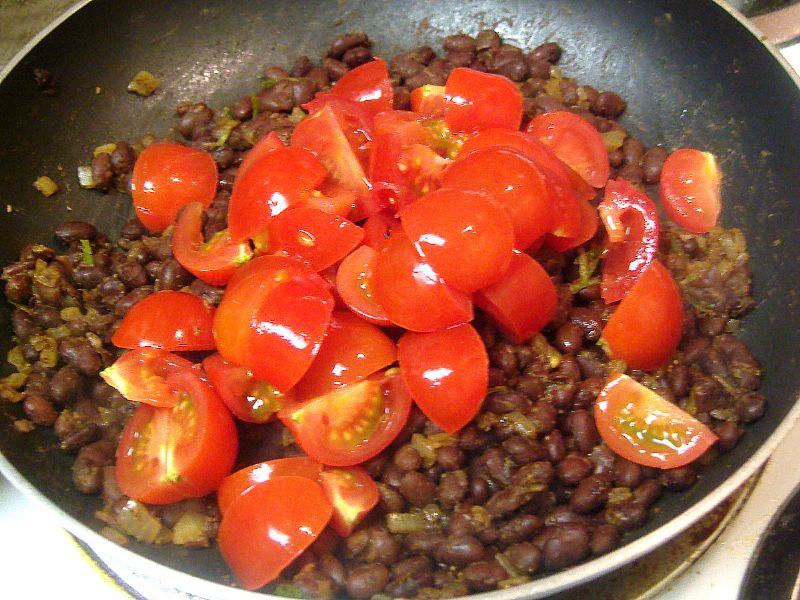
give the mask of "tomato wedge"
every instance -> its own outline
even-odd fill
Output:
[[[396,358],[396,348],[394,342],[377,327],[348,312],[334,311],[328,330],[319,352],[304,376],[293,389],[299,400],[316,397],[343,386],[365,378],[395,362]]]
[[[126,352],[111,365],[100,373],[101,377],[130,401],[139,402],[157,407],[172,407],[177,401],[178,397],[174,389],[167,385],[166,380],[169,375],[183,369],[189,369],[193,366],[190,361],[164,350],[153,348],[142,348]]]
[[[237,268],[249,260],[253,254],[249,242],[233,243],[227,230],[218,232],[206,243],[203,238],[202,225],[203,206],[197,202],[186,205],[179,217],[172,238],[172,248],[175,259],[188,271],[205,282],[218,286],[226,285]]]
[[[629,368],[645,370],[655,369],[668,361],[679,344],[683,327],[683,301],[677,285],[668,270],[658,260],[654,260],[630,290],[609,319],[601,334],[612,357],[624,360]]]
[[[166,385],[175,390],[179,400],[170,408],[157,408],[144,404],[138,406],[123,430],[116,453],[116,478],[120,488],[124,494],[141,502],[153,504],[167,504],[188,498],[205,496],[216,489],[224,477],[230,473],[237,453],[238,439],[236,428],[229,413],[211,386],[204,381],[194,369],[181,369],[167,376]]]
[[[313,543],[328,524],[332,515],[332,507],[318,483],[307,478],[294,476],[280,476],[255,485],[235,499],[228,508],[220,524],[218,536],[219,549],[238,581],[245,589],[256,590],[279,576],[281,571]]]
[[[690,148],[682,148],[670,154],[663,165],[660,178],[660,191],[662,203],[670,219],[683,228],[695,233],[706,233],[717,224],[721,206],[721,174],[713,154]]]
[[[213,354],[205,358],[202,363],[205,372],[209,380],[225,404],[234,416],[243,421],[255,423],[264,423],[268,421],[291,399],[269,384],[256,379],[248,369],[229,362],[224,359],[218,354]]]
[[[474,301],[477,306],[487,313],[508,338],[516,344],[521,344],[528,340],[553,319],[557,305],[557,296],[555,287],[547,273],[536,260],[524,253],[515,251],[509,270],[498,282],[474,294]]]
[[[161,232],[173,223],[180,209],[191,202],[200,202],[204,208],[208,208],[216,194],[218,179],[218,173],[216,164],[210,154],[202,150],[173,143],[162,142],[150,145],[142,151],[135,163],[131,178],[131,193],[137,216],[143,225],[153,232]]]
[[[254,259],[240,269],[229,284],[215,316],[213,331],[220,355],[227,360],[250,370],[256,378],[268,383],[284,393],[290,390],[306,371],[317,354],[328,325],[334,304],[328,283],[294,258],[266,255]]]
[[[403,428],[408,418],[412,401],[398,369],[390,369],[384,373],[337,389],[322,396],[311,399],[297,406],[286,407],[278,415],[281,420],[292,432],[298,444],[311,457],[326,465],[337,466],[353,466],[376,456],[394,440]]]
[[[594,410],[595,419],[599,433],[611,450],[628,460],[645,466],[667,469],[683,466],[697,459],[716,442],[717,436],[704,424],[675,405],[626,375],[616,373],[611,375],[606,385],[597,397]]]
[[[285,147],[285,145],[274,131],[272,131],[261,137],[252,148],[248,150],[238,168],[237,174],[237,178],[241,178],[252,166],[262,158],[271,152]]]
[[[488,356],[483,341],[471,325],[465,324],[447,330],[430,333],[405,333],[398,342],[398,359],[403,376],[414,401],[428,418],[448,433],[454,433],[470,422],[480,409],[488,389]]]
[[[385,247],[393,234],[400,229],[400,221],[395,217],[393,213],[387,210],[383,210],[372,215],[364,222],[363,227],[365,236],[364,243],[376,251],[379,251]]]
[[[254,486],[274,478],[290,475],[306,478],[317,481],[323,468],[322,464],[306,456],[297,456],[261,462],[241,469],[229,475],[223,479],[217,491],[217,503],[222,515],[226,514],[227,509],[234,500]]]
[[[445,95],[444,118],[450,129],[455,132],[472,132],[495,127],[505,128],[514,130],[519,129],[522,120],[523,106],[522,94],[512,81],[502,76],[459,67],[450,72],[445,85]]]
[[[366,164],[374,136],[374,126],[372,116],[363,103],[329,93],[317,93],[314,99],[302,106],[312,115],[315,114],[327,106],[335,116],[352,149],[362,164]]]
[[[333,514],[330,525],[339,536],[346,537],[351,535],[355,527],[364,519],[380,500],[380,493],[376,483],[362,467],[354,466],[347,468],[328,468],[321,472],[319,478],[326,496],[333,506]]]
[[[361,246],[351,253],[341,262],[336,275],[336,288],[342,300],[350,310],[367,322],[382,326],[388,326],[392,324],[385,311],[377,302],[374,297],[372,280],[375,261],[378,255],[370,246]]]
[[[378,57],[371,61],[361,65],[349,71],[335,83],[330,93],[344,98],[358,102],[373,116],[381,112],[393,109],[394,93],[389,77],[386,62]]]
[[[609,177],[610,169],[607,149],[597,130],[587,121],[574,113],[563,111],[556,111],[537,116],[528,124],[527,131],[552,149],[555,154],[593,187],[602,189]]]
[[[399,233],[391,238],[386,246],[376,257],[372,276],[374,298],[394,324],[413,331],[433,331],[472,321],[473,314],[470,298],[447,285],[424,258],[420,257],[413,244],[404,234]]]
[[[445,87],[428,84],[426,84],[411,91],[410,98],[411,110],[423,116],[431,118],[440,118],[444,116],[446,100],[445,95]]]
[[[212,330],[215,310],[200,297],[187,292],[164,290],[152,294],[137,302],[127,313],[112,337],[112,342],[115,346],[130,349],[144,347],[158,348],[169,351],[184,351],[213,350],[215,346]]]
[[[624,179],[616,179],[608,182],[603,200],[598,207],[600,218],[606,229],[609,246],[603,260],[601,287],[602,297],[607,304],[622,300],[654,259],[658,247],[659,231],[656,205],[645,194],[639,191]]]
[[[399,214],[404,232],[420,253],[446,283],[458,290],[467,294],[491,284],[500,279],[508,268],[512,258],[514,245],[514,230],[506,212],[482,193],[443,188],[424,196],[402,210]]]
[[[598,210],[586,200],[579,200],[580,214],[580,229],[577,235],[573,237],[569,237],[559,236],[548,233],[545,237],[545,242],[547,246],[559,252],[563,252],[577,247],[587,242],[593,238],[597,232],[599,225]]]

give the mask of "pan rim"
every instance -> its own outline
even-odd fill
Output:
[[[792,407],[780,424],[749,459],[712,491],[681,514],[649,533],[624,545],[610,553],[585,562],[558,573],[541,577],[531,582],[510,588],[466,596],[471,600],[508,600],[525,598],[536,599],[567,590],[578,582],[585,583],[598,578],[655,550],[696,523],[716,507],[767,462],[772,453],[800,418],[800,396],[796,396]],[[181,590],[211,600],[253,600],[257,598],[279,600],[278,596],[249,591],[208,580],[164,565],[109,540],[66,512],[42,493],[20,473],[4,455],[0,452],[0,472],[19,490],[55,516],[63,527],[91,546],[99,554],[160,579]],[[745,17],[726,0],[711,1],[725,11],[761,43],[789,76],[800,91],[800,75],[789,64],[778,49]],[[65,21],[93,1],[81,0],[53,20],[18,51],[0,71],[0,85],[29,52]]]

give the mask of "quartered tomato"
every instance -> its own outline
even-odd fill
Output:
[[[319,190],[314,192],[305,199],[304,205],[310,208],[314,208],[326,213],[346,217],[353,211],[357,201],[357,197],[354,192],[343,187],[333,180],[327,179],[321,186]]]
[[[317,481],[323,468],[322,464],[306,456],[297,456],[272,460],[251,465],[235,472],[223,479],[216,494],[220,513],[224,515],[230,505],[236,498],[256,485],[275,478],[289,475],[303,477]]]
[[[399,215],[405,233],[423,257],[446,283],[460,291],[468,294],[493,283],[503,276],[511,261],[514,244],[514,230],[506,212],[483,193],[443,188],[423,196],[402,210]]]
[[[351,253],[341,262],[336,275],[336,288],[342,300],[350,310],[363,319],[376,325],[387,326],[392,324],[385,311],[377,302],[374,297],[372,278],[374,266],[377,254],[370,246],[361,246]]]
[[[350,146],[363,165],[367,163],[372,142],[375,136],[372,115],[363,103],[345,98],[331,93],[318,93],[312,101],[302,105],[312,116],[327,106],[335,117]]]
[[[155,348],[141,348],[127,352],[99,374],[102,378],[129,400],[159,407],[172,407],[176,402],[178,397],[174,389],[167,385],[166,380],[169,375],[193,367],[191,362],[167,351]]]
[[[717,439],[716,435],[704,424],[675,405],[626,375],[616,373],[611,375],[606,385],[597,397],[594,413],[598,431],[608,447],[623,458],[642,465],[664,469],[676,468],[690,463],[700,457]]]
[[[287,209],[275,217],[268,225],[270,252],[293,257],[302,261],[315,271],[321,271],[342,259],[362,241],[364,233],[361,228],[343,217],[326,213],[318,209],[300,206]]]
[[[668,361],[679,344],[683,327],[683,301],[678,287],[668,270],[657,260],[653,260],[611,316],[602,332],[602,336],[612,357],[624,360],[629,368],[645,370],[655,369]]]
[[[427,84],[411,90],[410,98],[411,110],[423,116],[431,118],[440,118],[444,116],[445,106],[445,87]]]
[[[385,210],[372,215],[364,222],[363,226],[365,237],[364,244],[370,247],[376,251],[379,251],[387,245],[388,241],[395,232],[401,230],[400,222],[391,211]]]
[[[579,200],[580,214],[580,230],[576,236],[568,237],[558,236],[548,233],[545,238],[545,242],[548,247],[560,252],[564,252],[570,249],[575,248],[587,242],[593,238],[597,232],[599,225],[598,210],[586,200]]]
[[[380,500],[380,493],[376,483],[372,478],[363,468],[356,466],[346,468],[327,468],[320,473],[320,481],[326,496],[333,506],[333,515],[330,523],[335,532],[342,537],[348,537],[359,523],[364,519]]]
[[[239,496],[230,504],[220,524],[218,536],[219,549],[241,586],[249,590],[255,590],[265,585],[277,577],[281,571],[314,542],[330,521],[333,509],[317,482],[307,478],[289,475],[272,478],[256,485]]]
[[[127,313],[112,337],[112,342],[116,347],[129,348],[151,347],[171,351],[184,351],[213,350],[215,345],[212,329],[215,310],[200,297],[187,292],[164,290],[152,294],[137,302]]]
[[[587,183],[596,188],[602,188],[608,179],[610,171],[607,149],[597,130],[587,121],[574,113],[563,111],[556,111],[537,116],[528,124],[527,131],[551,148],[558,157],[582,177]]]
[[[202,363],[205,372],[209,380],[225,404],[234,416],[243,421],[255,423],[263,423],[268,421],[292,398],[282,393],[270,384],[257,380],[248,369],[225,360],[218,354],[213,354],[205,358]]]
[[[233,243],[227,229],[217,233],[207,242],[203,240],[202,218],[203,206],[199,203],[191,203],[184,208],[179,217],[172,236],[172,248],[175,259],[188,271],[205,282],[218,286],[226,284],[240,265],[248,261],[253,255],[249,242]]]
[[[237,178],[242,177],[250,169],[252,165],[271,152],[285,147],[285,145],[274,131],[272,131],[261,137],[252,148],[248,150],[238,168],[237,174]]]
[[[601,287],[602,297],[607,304],[622,300],[654,259],[658,247],[659,231],[657,212],[655,205],[644,193],[637,190],[626,180],[620,178],[608,182],[603,200],[598,207],[600,218],[606,230],[609,246],[603,260]]]
[[[406,332],[398,341],[398,360],[404,379],[415,402],[427,417],[448,433],[453,433],[466,425],[478,412],[488,390],[488,356],[483,341],[471,325],[466,324],[445,330],[431,333]]]
[[[444,117],[450,129],[455,132],[472,132],[495,127],[505,128],[514,130],[520,127],[523,111],[522,94],[513,82],[502,76],[478,71],[466,68],[455,68],[449,75],[445,85],[445,104]]]
[[[520,345],[534,336],[539,330],[552,320],[557,306],[557,296],[555,287],[547,273],[538,262],[527,254],[515,251],[509,270],[498,282],[474,294],[474,303],[490,316],[495,323],[512,342]]]
[[[227,360],[250,370],[256,378],[272,385],[283,392],[289,391],[307,370],[317,353],[328,326],[334,303],[328,284],[317,274],[295,259],[271,255],[265,255],[254,259],[240,269],[229,284],[215,316],[213,330],[219,353]]]
[[[302,148],[278,148],[267,153],[248,168],[246,172],[238,177],[235,181],[228,208],[228,222],[231,239],[236,243],[248,239],[257,239],[264,234],[271,218],[291,206],[301,203],[307,198],[320,186],[327,175],[326,170],[311,152]]]
[[[660,178],[660,193],[663,206],[671,220],[681,227],[695,233],[706,233],[716,225],[721,208],[721,174],[713,154],[695,149],[683,148],[670,154],[663,165]]]
[[[284,408],[278,415],[281,420],[292,432],[298,444],[311,457],[327,465],[338,466],[353,466],[376,456],[394,440],[403,428],[408,418],[412,401],[398,369],[390,369],[386,373],[345,386],[296,406]]]
[[[418,254],[413,243],[402,232],[391,237],[385,248],[379,252],[374,265],[372,278],[374,298],[394,324],[413,331],[433,331],[472,321],[472,304],[469,297],[446,284],[427,261]]]
[[[153,504],[166,504],[189,498],[205,496],[216,489],[233,466],[238,447],[237,431],[230,414],[211,386],[204,381],[194,369],[182,369],[166,376],[166,383],[179,397],[172,408],[157,408],[144,404],[138,406],[123,430],[116,453],[116,478],[120,488],[124,494],[141,502]]]
[[[382,59],[376,58],[371,61],[361,65],[349,71],[335,83],[330,93],[345,98],[356,101],[363,105],[372,116],[393,109],[394,92],[390,81],[386,64]]]
[[[150,145],[142,151],[135,163],[131,178],[131,193],[137,216],[144,226],[153,232],[161,232],[173,223],[181,207],[192,202],[200,202],[204,208],[209,206],[216,194],[218,179],[218,173],[216,164],[210,154],[202,150],[173,143],[162,142]]]

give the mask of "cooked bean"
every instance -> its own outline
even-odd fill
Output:
[[[57,226],[54,231],[55,237],[65,243],[76,242],[83,239],[92,240],[96,237],[97,233],[96,227],[90,223],[82,221],[68,221]]]
[[[462,576],[464,581],[472,591],[485,591],[495,589],[500,581],[509,578],[504,568],[494,561],[479,561],[469,564],[462,572]]]
[[[445,472],[442,476],[438,485],[438,498],[441,505],[446,508],[453,508],[466,497],[469,486],[469,481],[466,473],[462,470]]]
[[[10,302],[18,304],[24,304],[30,296],[32,291],[31,280],[27,274],[23,273],[19,273],[7,278],[5,286],[5,293],[6,297]]]
[[[53,376],[50,382],[50,386],[53,399],[60,404],[66,404],[75,398],[83,384],[83,378],[76,368],[70,365],[66,365],[58,370]]]
[[[109,440],[101,440],[82,447],[79,451],[72,468],[72,477],[75,487],[84,494],[93,494],[98,492],[103,484],[103,467],[110,465],[113,461],[114,453],[114,446]]]
[[[647,509],[643,504],[636,502],[626,502],[628,503],[609,505],[606,507],[605,516],[606,521],[617,528],[622,532],[626,532],[644,525],[647,519]]]
[[[592,534],[590,545],[592,555],[598,555],[605,554],[615,549],[618,545],[621,537],[618,529],[613,525],[605,523],[599,525]]]
[[[358,46],[347,50],[342,56],[341,60],[351,68],[355,68],[372,60],[373,56],[370,49],[362,46]]]
[[[513,482],[516,485],[526,489],[537,489],[535,488],[545,489],[549,486],[554,476],[554,472],[552,464],[545,460],[540,460],[523,465],[514,475]]]
[[[606,502],[610,488],[609,480],[606,477],[598,475],[590,475],[579,483],[570,499],[569,505],[571,510],[579,514],[587,514],[598,510]]]
[[[399,491],[412,505],[421,507],[430,503],[436,495],[436,485],[421,473],[415,471],[411,471],[404,474],[401,478],[399,484]]]
[[[643,168],[638,165],[632,164],[625,164],[619,169],[617,174],[619,178],[625,179],[632,183],[637,184],[642,183],[644,176]]]
[[[214,116],[213,110],[203,103],[198,103],[190,106],[182,115],[179,123],[176,129],[185,139],[191,139],[195,131],[210,123]]]
[[[388,570],[384,565],[377,563],[361,565],[356,567],[348,574],[346,582],[346,588],[349,595],[354,598],[359,599],[367,599],[381,592],[389,581],[389,574]]]
[[[103,367],[103,363],[99,354],[84,338],[65,338],[60,341],[59,346],[59,354],[67,363],[72,365],[84,375],[97,375]]]
[[[495,50],[500,47],[501,43],[500,37],[495,30],[482,30],[477,35],[475,39],[475,50],[479,52],[490,50]]]
[[[102,152],[93,158],[91,165],[91,173],[94,188],[105,191],[110,187],[113,179],[113,171],[110,153]]]
[[[111,163],[113,171],[117,176],[125,175],[131,172],[135,163],[136,155],[132,147],[125,141],[120,141],[116,143],[115,148],[111,154]]]
[[[401,512],[403,509],[406,502],[399,492],[396,491],[391,487],[381,482],[377,482],[377,484],[380,496],[380,505],[384,512]]]
[[[685,466],[662,470],[660,476],[660,481],[663,487],[675,491],[686,489],[694,484],[697,478],[696,470],[690,464]]]
[[[415,448],[408,444],[405,444],[395,451],[393,458],[393,463],[402,471],[411,471],[418,470],[422,465],[422,459],[419,453]]]
[[[484,409],[495,414],[505,414],[514,411],[526,411],[529,407],[530,403],[527,397],[518,391],[511,390],[492,393],[486,399],[484,405]]]
[[[646,507],[650,505],[657,500],[661,493],[661,484],[659,479],[653,478],[645,480],[637,487],[633,490],[634,500]]]
[[[563,438],[563,436],[559,430],[554,430],[544,437],[544,443],[551,461],[555,463],[563,460],[566,455],[566,447]]]
[[[543,549],[543,562],[545,569],[554,570],[570,566],[585,558],[589,552],[589,536],[585,527],[572,525],[562,525],[554,528],[553,533],[546,542]]]
[[[618,116],[625,110],[626,104],[624,100],[616,93],[608,91],[604,91],[599,93],[592,105],[591,108],[594,113],[605,117],[614,118]]]
[[[446,538],[443,534],[436,532],[429,532],[422,531],[418,532],[413,532],[405,536],[403,541],[404,545],[408,551],[415,554],[432,555],[436,549],[446,543]]]
[[[556,471],[559,480],[566,485],[575,486],[592,472],[593,466],[587,457],[575,454],[569,454],[557,464]]]
[[[540,569],[542,562],[542,552],[534,545],[528,542],[523,542],[511,546],[506,550],[505,554],[513,566],[520,571],[527,574],[531,574],[535,573]]]
[[[330,57],[324,59],[323,64],[327,76],[333,81],[340,79],[349,69],[345,63]]]
[[[508,487],[500,490],[490,497],[485,506],[486,510],[494,517],[503,517],[513,512],[530,500],[532,494],[519,486],[512,485]]]
[[[755,421],[762,417],[765,411],[765,406],[766,402],[764,396],[756,392],[749,392],[736,399],[736,409],[739,419],[744,423],[750,423]]]
[[[172,258],[163,261],[155,287],[156,290],[177,290],[188,285],[192,282],[193,276],[176,260]]]
[[[644,147],[640,141],[633,137],[628,136],[624,141],[622,148],[624,160],[624,164],[631,165],[641,166],[642,159],[644,154]]]
[[[453,471],[460,468],[463,464],[464,460],[464,454],[457,446],[444,446],[436,450],[436,463],[446,471]]]
[[[560,45],[554,42],[548,42],[538,46],[531,51],[530,56],[538,60],[546,61],[550,63],[554,63],[558,61],[562,52]]]
[[[715,432],[719,439],[718,440],[717,445],[721,450],[726,451],[733,449],[736,445],[742,433],[736,423],[729,421],[724,422],[715,429]]]
[[[555,346],[562,352],[571,354],[579,351],[582,347],[582,343],[584,335],[583,329],[578,325],[573,322],[567,322],[558,329],[555,336]]]
[[[632,489],[637,487],[643,479],[641,466],[637,464],[617,456],[614,467],[614,483],[619,486],[623,487],[627,487]]]
[[[38,425],[47,426],[51,426],[57,421],[58,413],[50,402],[44,397],[37,394],[26,393],[23,403],[23,409],[27,417],[32,421]]]
[[[434,553],[435,559],[440,562],[451,566],[462,567],[482,559],[485,552],[484,547],[478,539],[472,536],[450,536],[443,541],[436,549]]]
[[[577,446],[580,451],[588,454],[599,441],[599,436],[592,415],[587,410],[579,409],[571,413],[567,416],[566,423],[567,428],[574,438]]]
[[[116,271],[119,278],[128,288],[132,289],[146,285],[149,281],[147,274],[143,266],[137,262],[129,261],[118,265]]]
[[[644,154],[642,158],[642,165],[644,173],[644,179],[645,183],[652,184],[656,183],[660,180],[660,176],[663,164],[669,153],[663,148],[657,146],[648,149]]]
[[[332,43],[326,54],[331,57],[335,58],[339,58],[349,49],[359,46],[369,46],[370,42],[366,33],[362,32],[352,32],[343,34],[337,37]]]

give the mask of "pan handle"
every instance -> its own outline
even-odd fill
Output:
[[[784,45],[800,36],[800,3],[794,3],[789,6],[783,8],[769,13],[753,17],[750,20],[764,35],[767,41],[779,46]]]

